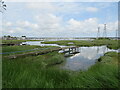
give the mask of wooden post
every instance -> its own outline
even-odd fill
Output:
[[[72,54],[73,52],[73,47],[72,49]]]
[[[75,52],[77,52],[76,47],[75,48]]]
[[[70,47],[69,49],[69,55],[70,53]]]

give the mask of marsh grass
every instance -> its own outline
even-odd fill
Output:
[[[69,47],[70,44],[67,43],[72,42],[75,43],[71,45],[79,46],[97,46],[106,45],[108,48],[113,49],[119,49],[120,47],[119,43],[118,45],[119,40],[115,40],[105,39],[96,39],[92,41],[78,40],[68,40],[54,41],[49,41],[43,42],[41,43],[50,44],[54,44],[52,43],[62,45],[68,45]]]
[[[8,53],[4,55],[4,54],[3,55],[3,56],[8,55],[10,55],[21,54],[30,52],[43,51],[51,50],[59,47],[54,46],[44,46],[30,45],[21,45],[19,46],[3,46],[2,49],[2,53],[5,53],[7,52]],[[18,52],[16,52],[17,50]],[[19,51],[20,51],[21,52],[19,52]]]
[[[22,46],[3,46],[2,49],[3,51],[1,52],[10,52],[19,51],[32,49],[37,48],[42,48],[40,46],[36,46],[24,45],[26,46],[22,45],[24,46],[20,45]]]
[[[36,88],[41,87],[45,88],[49,87],[51,88],[56,86],[57,88],[58,83],[64,84],[62,83],[66,82],[67,77],[69,77],[69,75],[64,71],[62,71],[58,69],[45,67],[52,64],[54,64],[54,65],[60,61],[61,63],[61,58],[65,58],[62,56],[58,56],[58,55],[56,56],[54,52],[54,55],[49,54],[41,56],[37,56],[37,57],[34,56],[28,57],[21,59],[17,58],[19,59],[9,60],[11,59],[3,59],[3,87],[12,88]],[[54,62],[52,59],[50,62],[49,58],[54,58]],[[64,80],[63,78],[64,76]]]
[[[115,52],[111,52],[107,53],[103,56],[100,58],[100,62],[96,62],[96,64],[92,66],[86,71],[80,71],[78,72],[65,70],[54,67],[53,66],[57,64],[61,63],[65,61],[64,55],[57,52],[52,52],[47,54],[35,56],[30,56],[23,58],[10,59],[3,57],[2,62],[2,84],[3,88],[118,88],[118,83],[120,83],[118,73],[118,54]],[[38,48],[42,48],[39,46],[4,46],[3,48],[3,52],[8,52],[20,50],[24,50]],[[73,42],[79,45],[84,45],[80,43],[81,41],[78,44],[78,41],[75,41]],[[117,41],[110,43],[110,41],[106,41],[107,43],[109,42],[109,44],[115,43]],[[101,41],[101,42],[95,41],[101,44],[106,43]],[[86,41],[82,43],[86,43],[90,44],[88,43],[90,42]],[[63,41],[61,41],[62,43],[63,45]]]
[[[23,42],[30,41],[41,41],[39,40],[2,40],[2,43],[7,44],[19,44]]]
[[[52,61],[50,62],[51,59],[48,58],[52,58],[58,61],[59,61],[59,59],[63,58],[62,55],[58,56],[55,52],[53,53],[52,53],[44,55],[27,57],[22,59],[17,59],[11,60],[3,59],[3,88],[118,88],[118,82],[119,84],[118,77],[119,79],[118,72],[118,57],[117,59],[118,54],[114,52],[110,52],[101,57],[101,62],[98,62],[86,71],[75,72],[63,70],[56,68],[52,67],[52,66],[48,67],[47,65],[52,63],[53,66],[53,62],[54,60]],[[47,61],[48,59],[48,63]]]

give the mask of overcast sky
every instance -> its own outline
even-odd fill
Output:
[[[3,17],[3,23],[2,21],[3,28],[2,35],[20,36],[25,35],[25,36],[38,37],[83,37],[96,36],[97,34],[97,28],[99,25],[100,29],[100,33],[102,37],[103,34],[104,24],[105,22],[107,25],[107,35],[110,36],[115,36],[116,34],[116,30],[118,27],[118,3],[116,2],[70,2],[6,2],[7,6],[7,10],[4,12]],[[2,15],[0,13],[0,19]]]

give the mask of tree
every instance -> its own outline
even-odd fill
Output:
[[[0,12],[4,13],[2,12],[7,9],[5,8],[7,7],[5,3],[3,2],[5,1],[0,0]]]

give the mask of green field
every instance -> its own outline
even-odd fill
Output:
[[[59,64],[65,61],[66,59],[63,54],[61,54],[56,52],[52,52],[47,54],[35,56],[29,56],[24,58],[20,58],[10,59],[6,57],[3,55],[2,62],[2,82],[3,88],[118,88],[119,79],[118,70],[118,55],[120,55],[120,53],[112,52],[106,53],[105,55],[98,59],[98,62],[94,65],[90,67],[87,71],[71,71],[60,69],[56,67],[53,67],[57,64]],[[3,52],[8,52],[15,51],[32,49],[37,48],[45,48],[47,47],[33,46],[26,45],[28,46],[3,46]],[[78,41],[74,41],[75,43],[79,45]],[[112,48],[119,48],[117,47],[112,45]],[[64,41],[60,41],[61,44]],[[64,42],[64,46],[65,44],[67,42]],[[10,54],[6,54],[8,55],[4,55],[7,56]],[[83,43],[86,42],[85,40]],[[117,41],[113,42],[116,43],[116,42]]]

